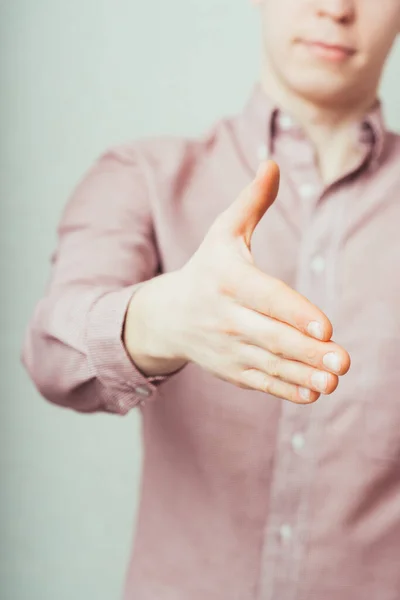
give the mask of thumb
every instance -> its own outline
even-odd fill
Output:
[[[279,187],[280,172],[277,164],[272,161],[263,161],[260,165],[255,178],[240,194],[239,196],[224,213],[222,218],[224,225],[234,237],[243,237],[246,244],[250,249],[251,238],[256,227],[268,209],[273,203],[277,195]]]

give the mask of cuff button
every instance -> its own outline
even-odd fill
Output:
[[[151,390],[148,387],[141,385],[134,387],[134,389],[135,393],[140,396],[148,398],[151,394]]]

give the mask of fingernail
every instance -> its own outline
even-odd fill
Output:
[[[311,322],[310,322],[307,328],[308,333],[314,337],[321,340],[323,339],[323,328],[322,326],[319,322],[313,321]]]
[[[308,388],[300,387],[299,386],[299,391],[300,397],[304,400],[310,400],[311,396],[311,393],[309,389]]]
[[[324,392],[325,392],[328,384],[328,377],[327,373],[320,372],[316,372],[312,375],[311,379],[313,386],[315,386],[319,391]]]
[[[323,364],[331,370],[337,372],[339,372],[341,368],[341,362],[340,358],[337,353],[331,352],[326,354],[323,358]]]

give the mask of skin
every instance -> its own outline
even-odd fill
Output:
[[[354,126],[377,100],[378,88],[386,61],[400,28],[400,0],[314,0],[251,0],[260,10],[263,38],[263,53],[260,79],[267,94],[300,123],[315,146],[322,178],[327,183],[337,179],[358,162],[358,156],[353,142]],[[322,55],[303,42],[318,41],[347,47],[353,51],[345,57]]]
[[[172,373],[189,362],[197,364],[214,375],[237,386],[270,393],[280,398],[297,403],[310,403],[338,388],[339,378],[350,369],[350,355],[332,340],[333,328],[328,316],[306,298],[281,281],[262,272],[256,267],[251,252],[251,237],[260,220],[268,217],[268,209],[275,200],[279,186],[279,168],[273,161],[261,163],[259,173],[212,225],[197,251],[180,270],[151,279],[133,295],[127,313],[123,337],[128,354],[143,373],[152,375]],[[354,127],[377,100],[377,91],[386,59],[400,28],[400,0],[378,0],[361,0],[253,0],[261,12],[264,44],[261,81],[267,94],[299,122],[315,147],[321,176],[326,183],[339,177],[359,159],[354,142]],[[329,48],[307,44],[317,41],[337,46]],[[326,362],[335,356],[338,364]]]
[[[197,251],[181,269],[152,279],[134,294],[128,309],[124,331],[124,340],[127,351],[139,369],[147,375],[168,374],[191,361],[218,377],[239,387],[267,392],[296,403],[314,402],[322,393],[331,394],[338,386],[338,375],[344,375],[350,368],[350,358],[347,351],[332,341],[332,325],[327,316],[306,298],[283,282],[262,272],[256,267],[251,252],[251,241],[254,230],[276,198],[279,185],[279,168],[273,161],[261,163],[259,174],[214,222]],[[337,357],[337,367],[326,362],[327,357]],[[320,324],[320,333],[311,328],[311,324]],[[309,395],[302,397],[302,390]]]

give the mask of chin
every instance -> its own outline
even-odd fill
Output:
[[[320,72],[307,73],[300,70],[296,75],[285,77],[286,86],[299,96],[314,104],[322,106],[337,106],[347,104],[354,91],[354,81],[348,81],[338,74],[330,72]]]

